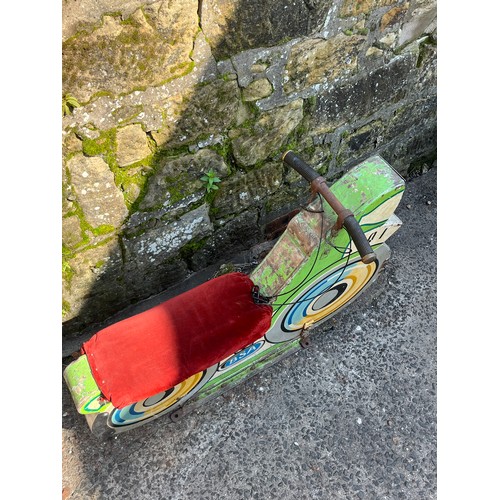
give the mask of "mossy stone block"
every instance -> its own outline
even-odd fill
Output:
[[[267,97],[272,94],[273,90],[272,84],[270,82],[267,78],[262,78],[255,80],[251,83],[244,89],[243,88],[242,97],[244,101],[256,101],[263,98]]]
[[[90,33],[82,32],[70,38],[63,43],[63,92],[72,94],[81,102],[87,102],[94,94],[106,92],[116,95],[130,92],[135,89],[158,85],[168,80],[182,75],[192,62],[190,55],[193,48],[193,41],[198,30],[198,2],[194,0],[171,0],[151,4],[137,10],[128,18],[124,20],[116,16],[104,16],[101,24]]]
[[[223,178],[229,174],[229,169],[221,156],[209,149],[203,149],[192,155],[186,155],[179,157],[166,157],[160,160],[153,174],[149,177],[146,189],[146,193],[139,206],[140,210],[149,210],[172,204],[194,193],[205,189],[205,185],[201,178],[206,172],[213,170],[219,178]]]
[[[261,0],[257,2],[236,2],[232,0],[204,0],[202,6],[202,17],[203,29],[208,39],[215,57],[219,60],[226,59],[245,50],[276,45],[295,38],[309,35],[321,28],[325,21],[331,6],[331,0],[316,0],[312,2],[277,2],[273,0]]]
[[[128,211],[125,202],[122,191],[115,185],[114,176],[105,161],[99,157],[86,157],[82,154],[78,154],[67,161],[67,166],[71,175],[71,181],[75,191],[77,200],[84,214],[86,221],[93,227],[104,225],[119,227],[128,215]]]
[[[284,91],[288,93],[300,91],[317,84],[325,84],[343,76],[352,75],[357,69],[357,56],[366,37],[359,35],[346,36],[342,33],[332,38],[325,40],[314,38],[308,39],[293,46],[289,60],[286,67]]]
[[[241,117],[244,112],[244,106],[241,100],[241,95],[237,81],[219,79],[208,83],[184,95],[180,94],[171,97],[165,103],[164,111],[165,117],[162,129],[152,132],[152,136],[159,148],[166,150],[194,143],[211,135],[224,135],[228,130],[241,122]]]
[[[241,166],[246,167],[254,165],[277,153],[286,141],[290,133],[296,128],[303,118],[303,99],[297,99],[286,105],[264,113],[260,117],[251,128],[242,130],[240,135],[232,141],[233,153],[236,160]]]
[[[122,128],[118,128],[116,132],[116,159],[119,166],[122,167],[130,165],[139,161],[153,154],[149,146],[148,137],[139,124],[135,124],[133,125],[129,125]]]
[[[272,162],[259,169],[253,170],[248,173],[240,173],[232,177],[226,182],[222,184],[218,193],[214,201],[214,206],[217,218],[225,217],[230,214],[238,213],[251,206],[262,204],[265,198],[278,190],[282,182],[283,174],[283,163]]]

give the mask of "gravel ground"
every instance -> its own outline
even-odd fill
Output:
[[[118,436],[110,441],[101,442],[91,435],[83,417],[76,412],[67,389],[63,384],[62,477],[63,499],[214,499],[436,499],[436,168],[408,182],[406,193],[397,212],[404,225],[389,241],[393,254],[380,278],[368,291],[331,321],[314,331],[311,347],[296,353],[175,424],[161,419]]]

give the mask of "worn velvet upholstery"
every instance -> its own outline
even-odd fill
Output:
[[[253,284],[249,277],[241,273],[231,273],[216,278],[150,309],[105,328],[94,335],[81,349],[87,356],[94,377],[104,397],[112,402],[115,407],[119,408],[144,399],[176,385],[190,376],[211,366],[263,336],[270,327],[272,310],[271,306],[254,304],[251,293]]]

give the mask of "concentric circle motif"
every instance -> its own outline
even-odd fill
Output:
[[[272,343],[278,343],[288,341],[298,337],[303,328],[307,328],[311,325],[320,323],[349,302],[367,285],[374,276],[378,268],[378,260],[367,265],[359,261],[352,263],[347,266],[343,265],[334,270],[329,270],[315,278],[308,284],[306,289],[299,292],[295,298],[286,300],[290,303],[284,310],[266,335],[266,340]],[[279,298],[275,301],[279,304]]]
[[[144,420],[158,417],[162,413],[167,411],[172,411],[197,392],[210,379],[217,369],[216,365],[206,370],[193,375],[172,388],[168,389],[141,401],[132,404],[120,409],[115,408],[110,414],[108,418],[108,425],[111,427],[121,427],[144,423]]]

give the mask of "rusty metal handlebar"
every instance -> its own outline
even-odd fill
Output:
[[[336,213],[338,217],[335,227],[337,230],[344,227],[352,239],[361,257],[363,263],[368,264],[375,260],[376,256],[372,248],[358,222],[351,211],[345,208],[330,190],[327,185],[325,179],[310,166],[295,154],[291,151],[287,151],[282,157],[282,161],[293,168],[307,180],[311,185],[313,192],[321,194]]]

